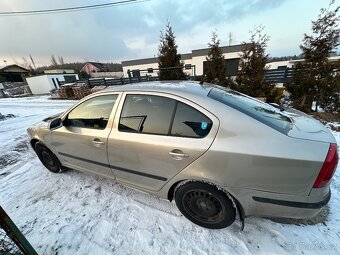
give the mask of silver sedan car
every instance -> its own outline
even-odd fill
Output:
[[[149,192],[171,201],[174,199],[179,210],[191,221],[206,228],[224,228],[233,223],[238,213],[241,220],[250,215],[272,217],[306,218],[315,216],[330,199],[330,182],[338,162],[337,146],[333,135],[319,122],[305,114],[293,109],[280,109],[235,91],[210,84],[201,85],[195,82],[184,81],[180,82],[154,82],[112,87],[91,95],[83,99],[62,114],[46,119],[41,123],[28,129],[31,144],[42,163],[49,170],[57,174],[65,169],[70,168],[103,176],[141,190]]]

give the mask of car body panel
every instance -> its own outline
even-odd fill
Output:
[[[116,102],[113,107],[109,120],[105,129],[101,130],[97,129],[91,129],[87,128],[63,126],[52,131],[52,146],[56,152],[64,166],[98,174],[110,178],[114,179],[114,175],[109,165],[107,154],[107,139],[112,127],[112,121],[121,97],[121,93],[112,93],[112,95],[118,95]],[[67,112],[71,111],[84,101],[81,101]],[[103,144],[96,143],[96,140],[103,143]],[[93,96],[87,98],[87,100],[93,98]]]
[[[166,182],[202,155],[211,145],[215,137],[219,127],[219,120],[211,113],[202,108],[198,105],[188,100],[171,94],[151,92],[135,92],[127,92],[124,96],[131,94],[142,94],[167,97],[184,103],[198,110],[212,120],[213,124],[209,134],[203,138],[192,138],[138,133],[124,132],[118,130],[119,114],[116,115],[113,127],[108,140],[108,155],[110,164],[114,171],[117,180],[126,183],[149,190],[159,190]],[[188,157],[184,157],[179,160],[174,159],[169,153],[174,150],[179,150],[188,155]],[[121,112],[123,106],[124,98],[123,98],[117,112]]]
[[[289,137],[304,139],[317,141],[329,143],[336,143],[335,137],[331,134],[330,130],[326,128],[323,124],[312,117],[306,114],[295,109],[287,109],[286,114],[292,119],[293,127],[288,134]]]

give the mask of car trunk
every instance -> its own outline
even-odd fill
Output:
[[[294,109],[288,109],[282,112],[292,120],[292,129],[288,132],[288,136],[294,138],[309,140],[328,143],[336,143],[335,139],[331,132],[321,123],[317,120],[310,116],[304,113]]]

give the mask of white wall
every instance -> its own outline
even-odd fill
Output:
[[[190,64],[195,65],[196,70],[196,75],[203,75],[203,62],[206,61],[207,56],[196,56],[190,59],[182,60],[185,64]],[[141,69],[139,70],[150,68],[158,68],[158,64],[156,61],[155,63],[139,65],[127,66],[123,66],[123,69],[124,77],[128,77],[127,71],[128,69],[132,70]],[[240,57],[241,53],[243,52],[234,52],[230,53],[224,53],[223,55],[225,59],[241,58]],[[193,75],[192,70],[184,70],[184,72],[189,73],[187,74]],[[157,76],[157,70],[153,73],[148,75]],[[144,75],[148,73],[147,72],[143,73],[141,73],[141,76],[146,76]]]
[[[32,93],[32,94],[36,95],[43,94],[49,94],[52,89],[59,88],[57,80],[57,78],[60,82],[65,81],[64,76],[69,76],[66,74],[58,74],[54,75],[51,74],[47,75],[43,75],[32,77],[27,77],[26,80],[29,86]],[[79,79],[78,75],[77,74],[73,74],[71,75],[75,75],[77,80]],[[54,86],[53,80],[51,79],[54,79],[56,85]]]
[[[271,69],[276,69],[280,66],[285,66],[289,68],[293,68],[292,67],[294,63],[295,62],[289,61],[279,61],[275,62],[271,62],[266,64],[266,68]]]

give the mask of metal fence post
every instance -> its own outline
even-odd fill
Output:
[[[0,205],[0,227],[5,231],[8,236],[18,247],[25,255],[38,255],[37,253],[24,236],[21,232],[16,226],[15,224],[6,213]]]

